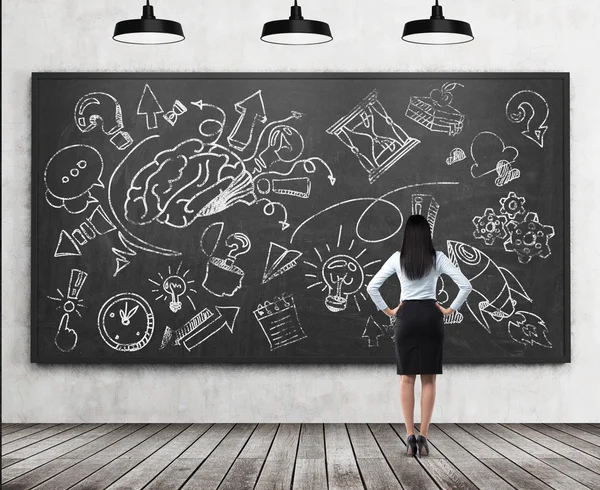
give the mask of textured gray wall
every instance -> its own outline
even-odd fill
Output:
[[[188,39],[179,45],[152,47],[122,45],[111,40],[114,21],[141,15],[142,0],[100,1],[66,0],[6,0],[2,1],[2,422],[168,422],[234,422],[401,421],[396,375],[393,366],[239,366],[217,365],[117,367],[103,366],[37,366],[29,363],[30,188],[30,73],[34,71],[570,71],[572,75],[572,364],[523,366],[446,366],[439,380],[434,422],[551,421],[555,422],[600,421],[600,392],[597,381],[600,364],[600,338],[598,222],[600,104],[598,86],[598,25],[600,2],[447,0],[444,4],[448,18],[465,18],[472,23],[477,41],[463,46],[429,47],[410,45],[399,40],[404,20],[428,16],[431,0],[303,0],[305,17],[329,20],[335,37],[333,44],[309,47],[286,47],[263,44],[258,38],[263,21],[287,15],[291,0],[253,0],[153,1],[158,16],[182,21]]]

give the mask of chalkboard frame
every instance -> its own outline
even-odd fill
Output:
[[[242,357],[223,357],[140,360],[129,358],[107,360],[101,357],[91,357],[84,359],[64,359],[59,362],[42,359],[37,350],[37,292],[38,288],[37,231],[38,222],[36,201],[39,191],[37,183],[39,135],[38,131],[39,81],[46,79],[263,79],[394,79],[400,80],[424,78],[429,79],[454,79],[458,80],[481,79],[555,79],[563,81],[563,166],[564,274],[564,302],[563,355],[552,358],[506,358],[444,357],[444,364],[554,364],[571,362],[571,318],[570,201],[570,72],[413,72],[409,73],[391,72],[198,72],[32,72],[31,164],[31,247],[30,332],[30,362],[41,364],[124,364],[288,364],[384,364],[395,363],[395,359],[388,357],[358,357],[351,359],[313,356],[307,357],[279,357],[255,359]]]

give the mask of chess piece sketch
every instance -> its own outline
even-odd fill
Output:
[[[385,108],[378,99],[378,90],[373,90],[369,95],[351,111],[326,130],[328,134],[334,135],[352,151],[368,174],[369,181],[371,184],[387,170],[389,169],[421,141],[409,136],[388,114]]]
[[[120,352],[132,352],[140,350],[148,344],[154,332],[154,314],[148,302],[141,296],[135,293],[126,292],[115,295],[106,301],[101,308],[98,315],[98,327],[102,338],[109,347]]]
[[[440,206],[431,194],[414,194],[411,196],[412,214],[417,214],[425,216],[430,226],[432,238],[433,237],[437,216]]]
[[[205,290],[218,297],[228,296],[232,296],[241,288],[245,273],[242,269],[235,264],[238,257],[248,252],[251,248],[251,242],[247,235],[238,232],[230,235],[226,238],[225,244],[229,251],[226,259],[211,255],[207,263],[205,276],[202,285]]]
[[[288,249],[271,241],[270,244],[262,279],[262,285],[290,270],[297,265],[297,259],[303,254],[300,251]]]
[[[148,130],[155,129],[158,127],[158,122],[157,115],[165,113],[149,85],[145,84],[143,91],[138,104],[137,115],[145,116],[146,126]]]
[[[293,296],[284,292],[280,297],[275,297],[273,301],[267,301],[257,306],[253,313],[269,343],[270,349],[272,351],[301,340],[307,337],[299,321],[296,307]]]
[[[99,152],[89,145],[78,144],[68,146],[55,153],[48,162],[44,171],[44,181],[46,189],[45,197],[49,205],[55,208],[63,208],[71,214],[78,214],[86,210],[89,204],[98,202],[91,192],[94,186],[105,188],[101,180],[103,169],[103,160]]]
[[[512,146],[506,146],[501,138],[494,133],[489,131],[484,131],[477,134],[472,141],[470,149],[471,155],[474,163],[471,167],[471,174],[473,178],[480,178],[486,175],[496,172],[497,176],[495,180],[496,186],[500,187],[520,177],[520,170],[512,166],[519,154],[518,150]]]
[[[459,268],[471,283],[473,289],[466,301],[466,305],[476,321],[490,333],[489,318],[497,322],[510,317],[514,314],[517,301],[513,296],[518,296],[527,301],[532,302],[522,285],[510,271],[497,265],[490,257],[476,248],[461,242],[449,240],[447,243],[449,259]]]
[[[187,351],[190,351],[217,333],[225,327],[233,334],[235,324],[240,308],[231,306],[216,306],[212,308],[205,307],[191,319],[184,324],[180,329],[173,330],[167,326],[164,333],[159,350],[163,349],[168,345],[172,345],[176,346],[183,345]]]
[[[187,112],[187,108],[180,100],[176,100],[173,104],[172,109],[163,114],[163,118],[172,126],[175,126],[178,120],[181,115]]]
[[[526,128],[520,133],[543,148],[544,144],[544,136],[548,128],[546,124],[549,114],[549,107],[547,102],[543,96],[536,92],[531,90],[522,90],[514,94],[507,103],[506,108],[506,115],[509,121],[517,124],[526,122]]]
[[[269,133],[266,146],[257,156],[254,160],[255,166],[253,174],[266,170],[278,164],[290,164],[302,156],[305,147],[304,140],[298,130],[288,125],[280,124],[273,127]]]
[[[77,269],[72,269],[70,275],[69,283],[66,292],[66,297],[58,288],[59,297],[48,296],[49,299],[61,303],[56,309],[62,308],[64,312],[61,318],[58,330],[55,336],[54,342],[57,348],[63,352],[70,352],[76,347],[78,339],[77,331],[69,327],[70,318],[70,314],[74,312],[81,318],[82,316],[78,308],[84,308],[83,301],[79,296],[83,286],[88,276],[87,272]]]
[[[230,146],[239,151],[244,151],[248,146],[252,140],[254,132],[258,122],[263,124],[267,122],[267,117],[261,90],[259,90],[248,97],[234,104],[235,111],[240,114],[234,127],[227,138]]]
[[[533,212],[528,212],[522,221],[511,220],[507,225],[507,229],[510,234],[508,240],[504,242],[504,249],[507,251],[514,251],[518,256],[519,262],[525,264],[529,263],[533,257],[537,256],[544,259],[551,255],[551,250],[549,246],[549,240],[556,234],[553,226],[541,224],[539,221],[538,214]]]
[[[185,279],[190,270],[189,268],[184,272],[180,272],[182,264],[181,261],[174,273],[169,265],[166,278],[160,272],[156,272],[160,281],[149,279],[147,280],[157,287],[151,291],[160,294],[154,300],[169,300],[169,308],[174,314],[181,310],[182,306],[181,298],[183,297],[189,301],[194,311],[197,309],[188,292],[195,293],[199,292],[192,287],[195,280]]]
[[[213,145],[209,150],[199,139],[188,139],[172,148],[159,152],[152,161],[139,170],[131,181],[124,206],[126,220],[133,224],[142,225],[155,221],[176,228],[185,228],[199,218],[210,216],[221,212],[238,203],[250,205],[256,201],[252,177],[238,157],[224,148]]]
[[[200,100],[192,103],[206,116],[200,123],[198,127],[198,131],[200,135],[200,139],[206,144],[216,144],[223,132],[226,121],[226,113],[218,106]],[[211,117],[210,112],[217,114],[219,118]],[[207,112],[204,111],[206,107]]]
[[[364,330],[361,337],[367,339],[367,344],[369,348],[375,347],[379,347],[379,338],[384,336],[384,332],[381,326],[374,320],[372,316],[369,316]]]
[[[466,155],[464,151],[460,148],[453,148],[455,149],[451,150],[450,154],[446,159],[446,164],[449,165],[449,166],[466,159]]]
[[[98,205],[92,212],[89,217],[70,233],[65,230],[61,230],[55,250],[54,257],[81,256],[81,247],[98,236],[106,234],[116,229],[116,227],[108,217],[102,206]]]
[[[482,239],[486,245],[490,246],[493,245],[496,239],[503,240],[507,237],[507,227],[506,229],[507,218],[502,215],[497,215],[492,208],[486,208],[482,216],[475,216],[472,220],[475,227],[473,234],[476,239]]]
[[[323,293],[326,289],[325,305],[330,312],[339,312],[345,310],[348,304],[348,300],[351,296],[359,312],[362,310],[356,296],[358,294],[366,301],[365,293],[359,292],[365,285],[365,278],[371,278],[373,274],[364,272],[367,268],[381,262],[381,260],[372,261],[363,265],[359,260],[367,249],[352,251],[353,241],[348,249],[340,252],[343,226],[339,226],[337,243],[333,251],[329,244],[325,244],[325,250],[319,251],[315,246],[314,250],[317,258],[313,263],[305,259],[304,264],[311,268],[304,274],[311,284],[307,286],[307,290],[320,285]]]
[[[464,87],[462,84],[449,82],[442,85],[441,89],[433,89],[430,93],[430,97],[418,96],[411,96],[405,115],[412,120],[431,131],[446,133],[452,137],[462,132],[465,116],[451,105],[453,98],[453,91],[457,86]]]
[[[119,150],[125,150],[133,143],[133,139],[128,132],[124,130],[122,111],[120,104],[112,95],[101,92],[92,92],[80,98],[75,107],[74,114],[74,118],[76,126],[81,132],[86,133],[91,131],[99,127],[103,133],[110,137],[110,142]]]
[[[516,311],[508,324],[508,331],[511,338],[516,342],[531,346],[536,345],[548,348],[552,348],[552,344],[548,338],[549,331],[544,321],[538,316],[532,313],[524,311]]]

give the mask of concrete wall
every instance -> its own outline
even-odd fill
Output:
[[[258,41],[263,21],[287,15],[291,0],[255,0],[153,1],[158,16],[182,21],[188,40],[178,45],[153,47],[122,45],[111,40],[115,21],[141,15],[142,0],[100,1],[62,0],[4,0],[2,10],[2,422],[194,421],[198,422],[333,421],[357,422],[400,421],[396,372],[391,365],[373,366],[255,366],[216,365],[119,367],[103,366],[40,366],[29,364],[30,189],[30,75],[32,71],[568,71],[572,74],[571,126],[572,130],[572,363],[560,365],[450,365],[439,379],[435,422],[545,421],[550,422],[600,421],[600,392],[596,378],[600,369],[600,334],[598,229],[600,163],[597,156],[600,121],[597,23],[600,16],[600,2],[447,0],[446,16],[471,21],[477,41],[463,46],[433,47],[409,45],[399,39],[405,20],[426,16],[433,1],[415,0],[303,0],[305,17],[330,21],[335,37],[334,43],[314,47],[280,47]]]

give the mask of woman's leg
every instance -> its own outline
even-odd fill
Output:
[[[428,431],[432,416],[434,406],[436,391],[436,374],[430,374],[428,375],[421,375],[421,383],[422,387],[421,396],[421,413],[420,432],[424,437],[428,438]]]
[[[407,436],[414,435],[414,390],[416,375],[401,375],[400,384],[400,392],[401,406],[404,418]]]

